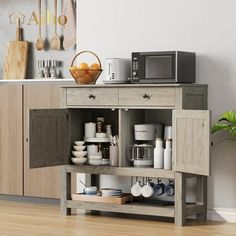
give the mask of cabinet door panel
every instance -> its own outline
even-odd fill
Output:
[[[22,85],[1,85],[0,88],[0,194],[19,195],[23,195],[23,158],[22,137],[23,133],[22,128]]]
[[[68,164],[69,162],[68,154],[68,150],[70,145],[69,124],[69,115],[66,109],[40,109],[36,110],[30,110],[30,133],[29,137],[30,143],[30,168],[34,168],[54,166]]]
[[[60,85],[50,85],[45,82],[45,84],[28,85],[24,85],[24,195],[27,196],[37,197],[54,198],[60,198],[61,191],[60,190],[60,167],[51,167],[41,168],[29,169],[29,112],[30,109],[60,109]],[[75,178],[73,178],[73,186],[75,186]]]
[[[176,171],[201,175],[209,175],[209,171],[210,165],[209,163],[210,159],[210,111],[191,110],[174,110],[173,113],[173,156],[175,172]]]

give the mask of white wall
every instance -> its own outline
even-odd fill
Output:
[[[130,57],[131,51],[150,51],[179,49],[177,50],[195,51],[197,54],[197,83],[209,83],[209,107],[212,111],[212,117],[214,122],[218,115],[226,110],[232,109],[236,110],[236,0],[230,0],[225,1],[221,0],[115,0],[80,0],[78,3],[78,50],[91,50],[97,53],[101,58],[103,62],[106,57]],[[236,144],[228,143],[217,145],[212,151],[212,175],[209,179],[209,207],[220,208],[236,208]],[[221,140],[223,136],[217,136],[213,140]]]

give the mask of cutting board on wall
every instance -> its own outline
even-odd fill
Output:
[[[16,41],[8,42],[7,46],[6,47],[6,52],[4,60],[3,75],[3,79],[8,80],[26,79],[26,76],[27,67],[28,57],[29,43],[25,41],[21,41],[22,35],[20,25],[20,21],[16,30]]]

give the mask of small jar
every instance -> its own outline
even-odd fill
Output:
[[[43,67],[44,76],[45,78],[49,78],[50,76],[50,61],[49,60],[45,60],[44,63],[44,69]]]
[[[51,60],[50,63],[51,61],[50,74],[51,79],[52,78],[56,78],[57,76],[57,70],[56,69],[57,65],[57,61],[55,60]]]
[[[96,132],[98,133],[100,133],[104,132],[104,117],[97,117],[97,124],[96,122],[97,126]]]

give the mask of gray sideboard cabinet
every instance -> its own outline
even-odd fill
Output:
[[[201,220],[206,220],[207,210],[207,176],[209,176],[210,159],[209,148],[210,113],[207,109],[207,85],[189,84],[151,84],[147,85],[93,85],[65,87],[61,89],[61,109],[30,110],[30,167],[35,168],[62,165],[61,176],[62,193],[61,198],[61,213],[68,216],[73,208],[102,211],[137,214],[170,217],[174,218],[175,224],[181,226],[185,224],[187,217],[194,215]],[[121,205],[75,201],[70,197],[72,193],[70,183],[72,173],[85,173],[88,181],[94,181],[94,176],[105,175],[111,175],[173,179],[175,183],[175,192],[174,205],[167,206],[130,203]],[[173,126],[173,170],[167,170],[148,168],[133,168],[127,158],[127,148],[134,142],[133,125],[140,123],[160,123]],[[70,159],[74,140],[84,140],[84,123],[93,120],[102,115],[108,123],[112,125],[114,133],[119,134],[119,167],[81,165],[79,166],[71,164]],[[196,178],[196,202],[190,204],[186,202],[186,178]]]

